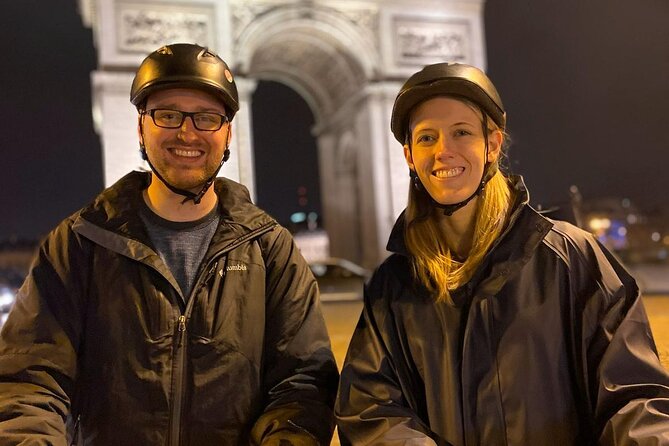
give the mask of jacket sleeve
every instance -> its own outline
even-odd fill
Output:
[[[378,271],[365,290],[364,307],[350,344],[342,370],[339,392],[335,408],[338,431],[342,445],[428,446],[446,444],[443,440],[439,439],[421,419],[415,410],[416,404],[411,402],[414,396],[408,382],[410,378],[403,379],[398,368],[403,360],[401,352],[393,351],[392,342],[387,342],[382,333],[391,335],[392,329],[385,306],[379,297],[380,292],[375,285],[378,281]]]
[[[28,276],[18,293],[16,301],[0,334],[0,445],[26,444],[43,445],[66,445],[66,424],[77,366],[77,347],[81,329],[79,314],[79,297],[80,281],[78,268],[71,263],[68,254],[73,245],[78,244],[63,224],[46,239],[39,249]]]
[[[252,429],[252,439],[255,444],[266,445],[278,445],[281,440],[293,445],[329,445],[334,427],[333,407],[338,381],[338,373],[320,306],[317,284],[306,262],[300,253],[286,229],[280,227],[261,239],[261,246],[265,256],[267,297],[266,315],[266,333],[263,370],[263,381],[266,398],[263,412]]]
[[[669,445],[669,375],[660,362],[649,324],[639,291],[634,280],[605,248],[594,243],[589,254],[595,257],[588,267],[590,277],[594,276],[597,287],[589,292],[584,288],[580,291],[591,298],[583,300],[584,308],[582,315],[582,353],[586,369],[585,375],[594,415],[594,429],[599,437],[599,444],[608,445],[636,444],[643,445]]]

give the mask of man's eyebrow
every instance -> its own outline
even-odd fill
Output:
[[[161,103],[159,102],[151,108],[168,109],[179,111],[186,111],[181,109],[181,107],[174,103]],[[221,110],[217,108],[213,107],[199,106],[194,108],[196,112],[212,112],[220,114],[225,114],[225,110]]]

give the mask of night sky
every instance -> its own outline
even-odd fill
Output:
[[[488,73],[499,90],[507,110],[511,138],[510,163],[512,171],[523,174],[530,189],[533,203],[548,203],[565,200],[570,184],[578,185],[585,200],[607,196],[626,197],[646,209],[666,205],[669,180],[665,166],[669,164],[669,120],[666,109],[669,102],[669,3],[665,0],[562,0],[487,0],[485,14]],[[100,142],[92,127],[89,73],[97,66],[91,30],[84,28],[74,0],[2,0],[0,24],[0,114],[3,124],[0,200],[6,216],[0,220],[0,239],[41,237],[60,220],[92,199],[103,188]],[[263,121],[262,135],[256,135],[256,159],[261,156],[268,171],[257,171],[258,203],[278,215],[297,204],[297,186],[308,185],[308,210],[319,208],[317,179],[298,176],[316,165],[316,158],[298,151],[310,143],[307,105],[289,89],[262,83],[254,99],[256,104],[269,104],[268,111],[254,110],[255,119]],[[279,120],[284,109],[303,110],[306,120],[292,129]],[[284,159],[292,162],[292,167],[282,167]]]

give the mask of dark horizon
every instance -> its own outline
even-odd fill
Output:
[[[577,184],[585,201],[610,196],[629,199],[643,209],[666,208],[665,190],[669,190],[669,177],[662,171],[669,162],[669,137],[663,105],[669,101],[669,87],[665,73],[669,72],[669,26],[669,1],[655,0],[633,5],[624,0],[566,0],[562,2],[507,0],[489,0],[484,4],[487,71],[499,90],[507,110],[511,137],[510,166],[513,172],[524,175],[534,204],[565,201],[570,185]],[[92,199],[103,188],[101,143],[92,126],[90,74],[98,65],[91,30],[84,28],[75,1],[48,2],[26,0],[3,4],[3,25],[0,29],[4,69],[0,73],[3,89],[2,115],[5,129],[1,201],[10,215],[0,223],[0,241],[13,237],[35,239],[44,235],[60,221]],[[296,198],[289,190],[276,196],[266,195],[282,189],[274,186],[285,168],[258,174],[258,204],[270,208],[284,198],[280,206],[294,205]],[[274,133],[272,149],[282,151],[281,142],[292,141],[290,133],[308,132],[309,123],[302,122],[286,134]],[[272,107],[256,119],[269,134],[281,107]],[[280,100],[291,101],[289,94]]]

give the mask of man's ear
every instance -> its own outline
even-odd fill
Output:
[[[141,145],[143,146],[144,144],[142,128],[142,122],[141,122],[143,114],[138,114],[137,129],[138,136],[140,144]]]
[[[231,121],[228,125],[228,129],[226,141],[226,148],[228,148],[231,142],[232,136],[232,124]]]
[[[405,159],[410,170],[416,171],[415,170],[415,166],[414,166],[410,147],[406,144],[403,147]]]

